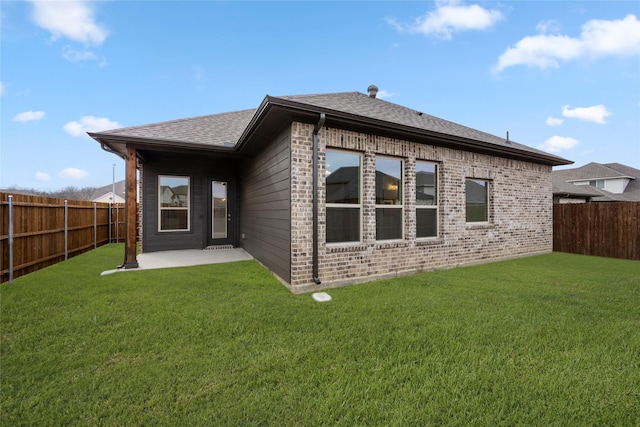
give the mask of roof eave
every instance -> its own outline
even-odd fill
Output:
[[[581,178],[577,178],[567,179],[566,182],[580,182],[584,181],[601,180],[621,179],[625,179],[634,180],[637,178],[630,176],[614,176],[610,177],[599,177]]]
[[[233,152],[236,151],[236,146],[231,146],[204,144],[199,144],[191,142],[175,140],[139,137],[109,134],[103,133],[87,133],[90,137],[99,142],[104,150],[118,155],[123,158],[127,155],[122,149],[123,145],[132,145],[138,148],[146,148],[174,150],[207,151]]]

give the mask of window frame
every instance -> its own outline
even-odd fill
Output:
[[[589,185],[597,189],[605,189],[605,180],[603,179],[594,179],[596,180],[591,180],[589,181]]]
[[[491,223],[491,204],[490,202],[491,180],[479,178],[473,178],[469,177],[465,179],[465,221],[467,225],[486,225]],[[467,198],[467,191],[466,187],[468,181],[479,182],[485,183],[484,187],[485,191],[486,219],[479,221],[469,221],[468,207],[469,201]]]
[[[325,242],[327,246],[359,245],[363,240],[363,183],[363,165],[363,153],[355,151],[332,148],[325,148],[325,163],[324,168],[325,176],[325,180],[324,184],[325,188],[325,195],[324,199],[325,205]],[[331,203],[327,202],[327,196],[328,196],[326,179],[329,175],[326,175],[327,169],[327,164],[326,159],[329,152],[353,155],[358,157],[358,204],[348,203]],[[358,230],[358,240],[353,240],[337,241],[329,242],[327,238],[327,221],[329,209],[358,209],[359,226],[357,232]]]
[[[405,159],[397,157],[381,155],[380,156],[376,155],[374,162],[374,175],[375,202],[376,228],[376,242],[390,242],[403,240],[405,236],[405,220],[404,216],[405,212],[405,201],[404,201],[406,182],[404,170],[405,163]],[[378,159],[394,160],[400,162],[400,180],[397,199],[400,204],[379,204],[377,194],[377,182],[378,163]],[[378,209],[391,209],[400,210],[400,235],[401,236],[387,239],[380,239],[378,235],[378,221],[377,217],[378,213]]]
[[[158,175],[158,219],[157,232],[162,233],[191,232],[191,222],[190,218],[191,214],[191,176],[175,175]],[[187,191],[186,206],[174,206],[162,207],[162,178],[175,179],[187,179]],[[186,211],[187,213],[186,219],[187,227],[179,229],[162,229],[162,215],[163,211]]]
[[[415,202],[416,210],[416,240],[422,240],[435,239],[439,237],[440,228],[439,225],[439,212],[440,214],[439,205],[439,176],[440,166],[438,162],[416,159],[415,166],[415,188],[416,198]],[[432,205],[422,205],[417,203],[418,187],[417,175],[418,173],[418,164],[421,163],[434,166],[434,193],[435,203]],[[418,236],[418,210],[424,210],[435,210],[435,235],[429,236]]]

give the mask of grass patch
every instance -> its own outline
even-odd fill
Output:
[[[114,268],[121,260],[122,246],[114,243],[0,286],[2,344],[0,348],[1,401],[0,416],[4,425],[384,425],[638,425],[640,421],[640,262],[559,253],[430,273],[331,290],[332,302],[318,304],[308,295],[293,295],[254,261],[170,269],[140,271],[98,276],[101,271]]]

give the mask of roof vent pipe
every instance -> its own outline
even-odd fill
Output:
[[[376,98],[378,91],[378,87],[374,85],[370,85],[367,89],[369,97],[372,98]]]

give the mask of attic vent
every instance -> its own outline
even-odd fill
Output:
[[[378,87],[374,85],[370,85],[367,89],[369,97],[372,98],[376,98],[378,91]]]

